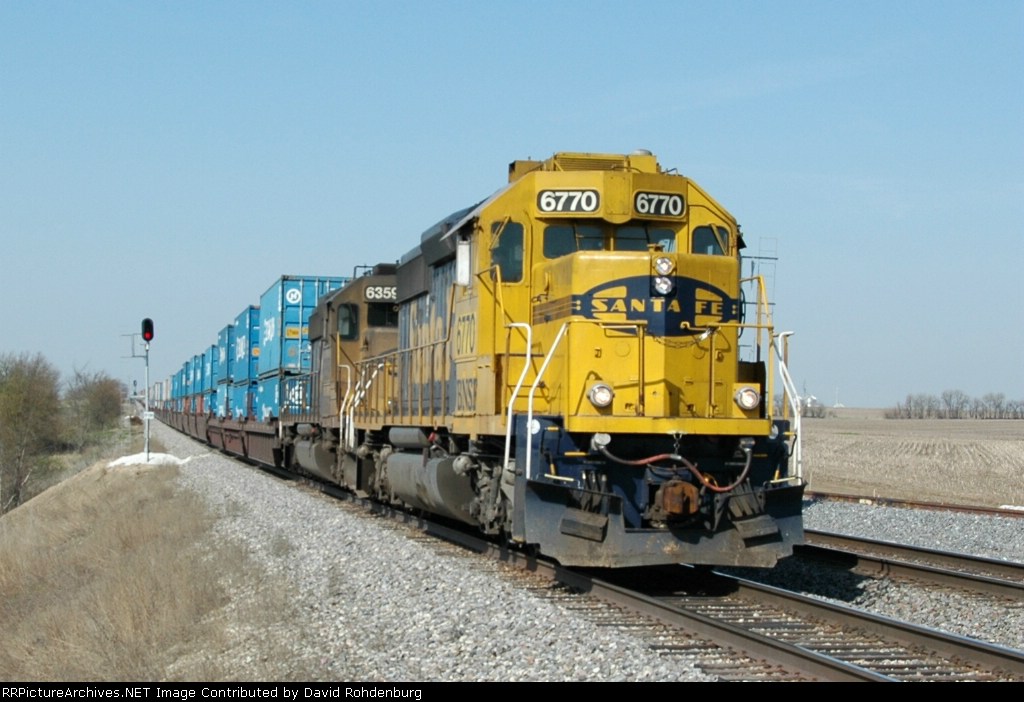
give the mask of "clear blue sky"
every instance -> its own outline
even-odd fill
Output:
[[[777,250],[774,298],[778,326],[796,331],[792,361],[798,385],[821,398],[854,406],[891,406],[907,394],[956,388],[973,395],[996,391],[1024,399],[1024,1],[949,2],[459,2],[0,2],[0,277],[0,352],[42,351],[65,374],[78,367],[142,381],[142,362],[121,359],[145,315],[157,321],[151,368],[156,380],[216,341],[216,333],[283,273],[347,275],[358,264],[397,259],[441,216],[488,195],[505,181],[508,161],[564,151],[654,151],[662,164],[693,177],[739,218],[752,251]]]

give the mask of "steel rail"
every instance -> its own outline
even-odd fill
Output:
[[[827,602],[811,597],[731,576],[724,576],[736,582],[738,596],[796,611],[849,628],[870,632],[880,637],[934,652],[951,660],[968,661],[981,664],[1024,680],[1024,651],[999,646],[921,626],[899,621],[846,606]]]
[[[870,539],[805,529],[806,544],[795,548],[794,556],[834,562],[859,568],[870,568],[878,573],[890,576],[901,577],[972,590],[986,594],[1024,601],[1024,564],[911,546]]]
[[[811,501],[819,500],[824,501],[844,502],[876,506],[885,506],[940,511],[959,512],[997,517],[1016,518],[1024,518],[1024,509],[1012,509],[945,503],[928,502],[873,496],[805,491],[804,498]]]

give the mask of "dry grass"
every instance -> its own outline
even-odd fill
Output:
[[[47,469],[36,472],[26,487],[25,500],[29,500],[98,462],[126,455],[141,453],[144,449],[144,434],[142,424],[130,424],[125,421],[124,425],[107,431],[96,437],[96,442],[88,444],[80,453],[67,453],[55,455],[50,458]],[[164,452],[164,447],[154,437],[150,447],[151,452]]]
[[[252,638],[253,634],[291,619],[285,589],[263,577],[240,548],[219,543],[210,533],[212,519],[198,497],[175,488],[176,467],[107,467],[100,463],[0,518],[0,628],[4,637],[0,653],[0,680],[207,680],[279,678],[288,675],[265,665],[270,658]],[[239,666],[237,656],[224,655],[240,648],[255,658],[252,665]]]
[[[0,678],[51,680],[146,679],[161,677],[163,668],[173,660],[173,646],[194,637],[208,638],[212,633],[194,625],[226,602],[215,578],[191,568],[210,557],[196,546],[210,524],[194,497],[174,491],[174,469],[107,469],[97,465],[0,519],[0,626],[6,635],[0,654]],[[235,554],[232,566],[242,566],[241,554]]]
[[[805,419],[803,425],[804,468],[812,490],[816,491],[987,506],[1024,505],[1024,422],[1011,420],[885,420],[881,410],[840,410],[835,416],[825,419]]]

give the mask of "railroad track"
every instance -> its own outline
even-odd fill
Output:
[[[662,597],[672,605],[723,622],[743,627],[753,633],[794,647],[810,659],[841,662],[829,674],[851,676],[837,679],[893,681],[1024,681],[1024,652],[1014,650],[894,620],[776,588],[736,578],[726,578],[728,593],[711,596],[682,593]]]
[[[537,596],[554,601],[600,625],[614,627],[645,641],[663,656],[686,656],[705,672],[728,681],[830,680],[834,681],[1024,681],[1024,652],[881,617],[856,609],[726,575],[683,567],[592,573],[566,568],[486,541],[464,531],[366,501],[366,508],[462,548],[520,568],[523,585]],[[326,485],[325,491],[353,501],[353,496]]]
[[[898,544],[869,539],[805,529],[806,545],[795,548],[795,557],[827,562],[868,574],[912,579],[936,586],[950,586],[1019,602],[1024,601],[1024,564]]]
[[[566,569],[483,540],[473,534],[357,498],[330,485],[315,483],[317,489],[347,500],[454,545],[436,543],[435,549],[458,548],[488,555],[496,561],[519,566],[522,585],[537,596],[550,599],[601,626],[613,627],[643,640],[660,655],[684,657],[720,680],[761,680],[896,681],[907,680],[1024,681],[1024,653],[891,620],[854,609],[739,579],[681,567],[613,573],[615,578],[626,577],[626,582],[610,582],[606,576]],[[643,588],[628,578],[640,576]]]
[[[868,505],[883,506],[977,514],[987,516],[1014,518],[1024,518],[1024,509],[1013,509],[917,501],[880,497],[863,496],[809,491],[805,491],[804,498],[813,501],[817,500],[852,503]]]

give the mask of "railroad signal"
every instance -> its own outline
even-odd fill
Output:
[[[142,321],[142,338],[147,343],[153,340],[154,336],[154,327],[153,320],[149,318],[144,318]]]

